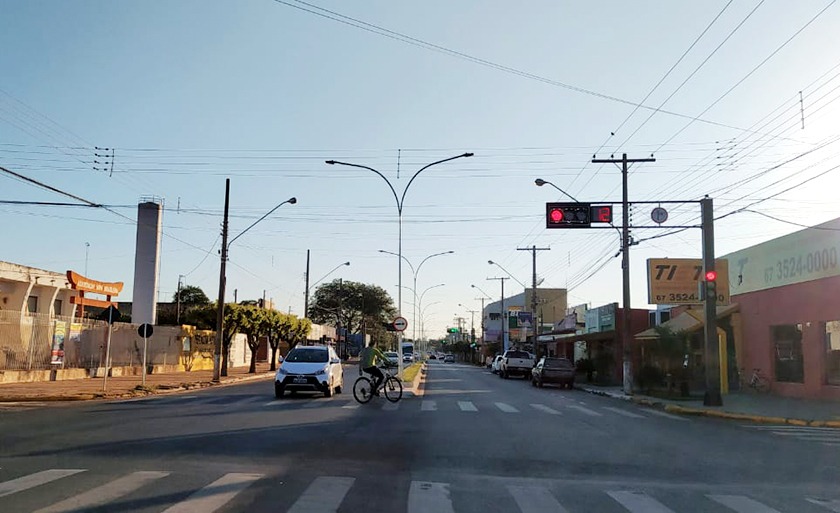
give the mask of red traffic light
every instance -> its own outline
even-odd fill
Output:
[[[705,276],[705,280],[708,282],[712,282],[716,281],[717,276],[717,272],[713,270],[709,270],[711,271],[706,271]]]
[[[555,223],[559,223],[563,221],[564,215],[562,210],[558,208],[557,208],[550,210],[550,217],[552,222]]]

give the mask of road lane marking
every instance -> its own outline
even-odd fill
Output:
[[[8,481],[0,483],[0,497],[6,496],[38,486],[59,479],[82,472],[86,471],[86,469],[51,469],[27,475]]]
[[[519,411],[518,409],[505,403],[496,402],[495,405],[498,409],[506,413],[518,413]]]
[[[264,406],[281,406],[289,404],[289,401],[285,400],[278,399],[274,400],[264,404]]]
[[[478,411],[475,405],[470,401],[458,401],[458,405],[461,411],[477,412]]]
[[[561,412],[558,411],[545,405],[539,404],[531,404],[532,407],[543,412],[555,415],[561,415]]]
[[[644,493],[632,491],[607,491],[606,493],[629,511],[633,513],[675,513],[665,506],[661,503]]]
[[[309,409],[322,407],[323,406],[329,402],[331,402],[328,400],[312,400],[303,406],[303,408]]]
[[[690,421],[686,418],[661,411],[653,409],[645,409],[644,411],[647,413],[659,416],[660,417],[667,418],[672,420],[683,421]]]
[[[400,404],[399,402],[395,403],[387,402],[382,406],[382,410],[387,411],[394,411],[398,409]]]
[[[739,513],[780,513],[778,510],[774,509],[745,496],[735,495],[707,495],[708,498],[733,510]]]
[[[600,413],[585,407],[577,405],[566,405],[567,408],[572,408],[579,411],[591,416],[602,416],[602,414]]]
[[[440,483],[417,481],[412,481],[409,492],[407,513],[455,513],[450,496],[448,484]]]
[[[568,513],[568,510],[564,508],[550,492],[547,488],[535,487],[517,486],[509,485],[507,489],[514,499],[522,513],[545,513],[549,512],[556,513]]]
[[[360,407],[360,405],[358,404],[348,404],[341,407],[344,409],[356,409]]]
[[[197,491],[179,503],[167,509],[162,513],[211,513],[220,508],[253,483],[264,476],[261,474],[239,473],[229,473]]]
[[[335,513],[346,495],[355,482],[355,478],[345,477],[320,476],[316,478],[292,506],[287,513]]]
[[[815,498],[806,498],[807,501],[812,503],[823,507],[836,513],[840,513],[840,500],[830,500]]]
[[[623,409],[615,407],[602,407],[605,409],[624,416],[631,418],[645,418],[645,417]]]
[[[432,400],[423,400],[421,404],[421,411],[435,411],[437,410],[437,406],[436,401]]]
[[[54,504],[45,508],[38,510],[34,513],[67,513],[86,510],[100,506],[124,496],[158,479],[168,476],[170,472],[160,471],[138,471],[112,481],[103,485]]]
[[[791,425],[762,425],[758,426],[754,425],[740,425],[744,428],[768,431],[782,430],[789,431],[799,431],[822,432],[837,432],[837,428],[825,427],[795,426]]]

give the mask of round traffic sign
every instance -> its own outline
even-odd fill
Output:
[[[140,337],[146,338],[151,337],[153,333],[153,325],[145,323],[138,327],[138,333]]]
[[[657,207],[652,210],[651,215],[651,219],[658,224],[665,222],[668,218],[668,214],[667,210],[661,207]]]
[[[401,332],[406,330],[408,325],[407,320],[403,317],[398,317],[393,321],[392,325],[396,330]]]

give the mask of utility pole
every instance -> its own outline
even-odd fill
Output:
[[[508,350],[507,327],[507,317],[505,314],[505,306],[504,285],[504,281],[510,278],[507,277],[495,277],[491,278],[487,278],[487,280],[499,280],[501,283],[501,305],[502,337],[501,352],[503,353]]]
[[[548,248],[538,248],[534,245],[529,248],[516,248],[520,251],[532,251],[532,295],[531,299],[532,329],[532,343],[537,360],[539,360],[540,356],[539,346],[537,342],[538,333],[537,314],[536,310],[538,301],[537,300],[537,283],[536,260],[537,251],[551,250]]]
[[[310,251],[311,250],[307,249],[306,263],[305,282],[305,297],[304,314],[304,318],[308,318],[309,289],[310,269]]]
[[[629,255],[630,240],[629,227],[628,173],[628,163],[655,162],[655,158],[633,159],[628,159],[625,152],[620,159],[593,159],[592,163],[622,163],[622,248],[623,298],[622,304],[623,312],[622,341],[623,357],[623,387],[624,393],[629,395],[633,393],[632,362],[632,356],[631,345],[632,341],[631,326],[631,305]]]
[[[704,406],[723,406],[720,384],[720,355],[717,331],[716,312],[717,293],[715,287],[711,290],[707,287],[705,296],[705,340],[706,370],[705,374],[706,390],[704,397]],[[705,197],[700,201],[701,208],[704,275],[715,270],[714,231],[713,202],[711,198]]]
[[[177,301],[176,304],[176,324],[180,324],[181,299],[181,286],[182,282],[181,280],[184,275],[178,275],[178,282],[176,296]]]
[[[222,231],[221,260],[220,267],[219,292],[217,306],[217,313],[216,332],[213,363],[213,382],[219,382],[222,374],[221,364],[224,320],[224,303],[226,280],[226,271],[228,227],[229,205],[230,179],[226,178],[225,197]]]

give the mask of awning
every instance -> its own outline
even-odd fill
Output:
[[[676,317],[659,325],[668,328],[675,332],[686,332],[691,333],[704,327],[703,310],[687,310]],[[716,318],[719,319],[728,316],[737,311],[739,307],[737,303],[733,303],[729,305],[721,306],[716,307]],[[650,340],[660,338],[655,328],[651,328],[635,335],[634,338],[640,340]]]

